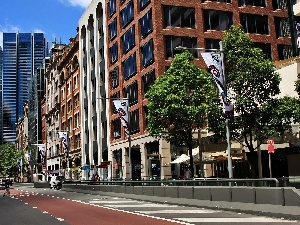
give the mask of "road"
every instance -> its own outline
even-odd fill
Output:
[[[227,223],[228,224],[242,224],[244,225],[258,223],[259,225],[294,224],[300,225],[300,221],[243,214],[234,212],[181,206],[164,203],[159,204],[117,197],[87,194],[46,189],[36,189],[32,187],[15,187],[11,192],[11,197],[1,197],[0,201],[0,224],[21,225],[27,224],[36,225],[55,225],[57,224],[62,225],[66,224],[77,225],[157,225],[173,225],[178,224],[193,225],[215,225]]]

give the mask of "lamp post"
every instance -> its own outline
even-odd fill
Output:
[[[220,58],[218,63],[221,63],[221,71],[218,71],[222,73],[221,74],[220,78],[223,74],[223,79],[221,82],[223,83],[223,87],[220,88],[218,87],[220,93],[220,89],[223,93],[221,95],[223,99],[224,104],[225,106],[225,100],[227,100],[227,91],[225,74],[224,57],[224,53],[223,48],[222,41],[219,42],[220,49],[215,49],[195,48],[191,48],[179,46],[174,49],[179,50],[198,50],[204,52],[208,51],[212,53],[220,53]],[[227,144],[228,164],[228,172],[229,178],[233,178],[232,160],[231,155],[231,142],[230,138],[229,119],[227,115],[225,120],[226,126],[226,134]],[[202,144],[201,140],[198,140],[199,144],[199,155],[200,165],[202,165]],[[198,139],[201,139],[201,131],[199,131],[198,134]],[[225,108],[226,110],[226,105]]]
[[[129,105],[129,97],[125,98],[111,98],[101,97],[97,99],[108,99],[113,100],[113,102],[116,108],[120,119],[121,119],[121,123],[122,123],[125,130],[125,134],[127,135],[128,143],[128,157],[129,163],[128,167],[129,177],[130,181],[132,178],[132,172],[131,153],[131,133],[130,124]]]

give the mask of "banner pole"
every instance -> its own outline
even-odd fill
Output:
[[[227,115],[226,118],[226,131],[227,145],[228,163],[228,176],[229,178],[233,178],[232,162],[231,153],[231,143],[230,136],[229,119]],[[223,80],[224,86],[225,97],[226,95],[227,97],[227,90],[225,74],[224,56],[222,41],[220,41],[219,44],[220,48],[221,60],[222,70],[223,76],[224,82]]]

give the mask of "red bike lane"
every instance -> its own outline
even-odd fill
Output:
[[[56,218],[62,219],[66,222],[72,225],[138,225],[169,225],[180,224],[180,223],[168,221],[162,219],[156,218],[152,218],[145,216],[138,215],[104,208],[60,198],[43,195],[32,193],[28,193],[16,190],[12,190],[11,195],[29,205],[36,208],[42,212],[46,212]]]

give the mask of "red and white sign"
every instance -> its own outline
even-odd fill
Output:
[[[274,140],[269,140],[267,141],[268,145],[268,153],[271,154],[275,152],[275,149]]]

